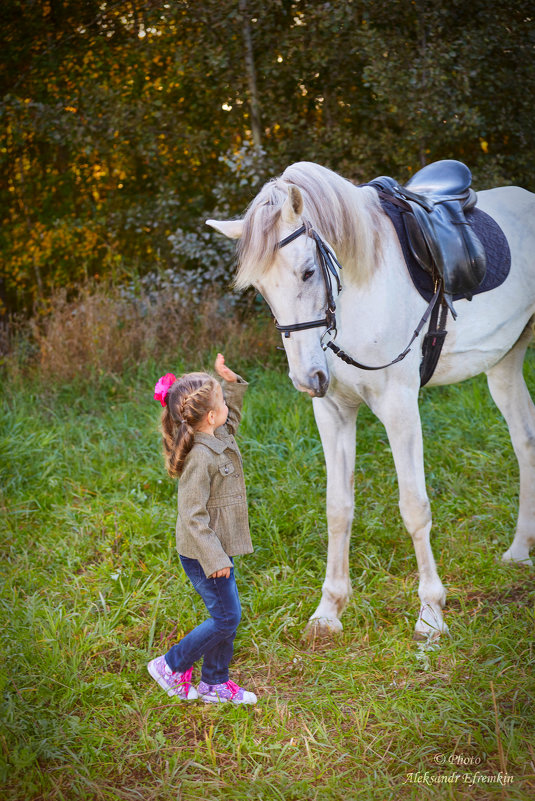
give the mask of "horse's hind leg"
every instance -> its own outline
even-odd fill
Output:
[[[487,372],[488,385],[493,399],[507,422],[513,447],[518,461],[520,477],[519,510],[516,533],[510,548],[501,557],[506,561],[520,562],[529,565],[533,564],[529,556],[530,547],[535,543],[535,407],[529,393],[523,377],[522,369],[524,357],[531,335],[529,324],[513,349],[496,365]]]

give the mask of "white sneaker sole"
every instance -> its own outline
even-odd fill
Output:
[[[227,703],[231,703],[235,705],[245,705],[249,704],[252,705],[257,703],[257,698],[255,694],[247,692],[245,697],[241,700],[237,700],[225,698],[217,697],[209,697],[206,695],[199,695],[200,700],[207,704]]]

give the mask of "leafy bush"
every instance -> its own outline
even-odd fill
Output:
[[[206,212],[190,230],[179,227],[169,238],[175,270],[187,263],[192,268],[181,273],[181,278],[197,295],[207,283],[214,283],[221,287],[229,283],[232,277],[230,269],[233,265],[234,243],[205,226]],[[264,150],[246,143],[237,151],[230,151],[218,158],[226,168],[225,179],[217,181],[213,188],[213,194],[216,204],[210,214],[211,219],[229,219],[235,216],[235,209],[240,209],[254,198],[262,186],[274,172]]]

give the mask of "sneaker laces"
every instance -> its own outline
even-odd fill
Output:
[[[229,680],[226,684],[226,685],[229,689],[231,692],[231,698],[233,699],[241,689],[236,683],[231,680]]]
[[[181,685],[184,689],[185,693],[188,694],[192,681],[193,665],[191,668],[184,672],[178,675],[176,682],[177,685]]]

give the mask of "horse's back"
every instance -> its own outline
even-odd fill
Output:
[[[477,207],[491,216],[502,228],[511,246],[515,246],[515,233],[522,232],[523,238],[527,235],[535,239],[535,194],[523,188],[516,186],[504,186],[477,192]]]
[[[524,301],[531,305],[535,299],[535,194],[518,186],[505,186],[478,192],[477,207],[494,219],[501,228],[507,240],[511,256],[511,271],[503,289],[514,291],[515,284]],[[494,291],[488,294],[494,296]]]

